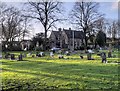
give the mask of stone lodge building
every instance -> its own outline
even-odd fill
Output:
[[[71,28],[67,29],[62,28],[64,29],[59,28],[59,31],[52,31],[49,40],[50,38],[50,46],[51,48],[54,47],[64,48],[69,49],[73,49],[74,46],[74,49],[78,49],[80,46],[84,44],[84,33],[81,31],[79,31],[71,30]]]

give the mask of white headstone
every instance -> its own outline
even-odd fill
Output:
[[[53,57],[54,56],[53,52],[50,52],[50,57]]]

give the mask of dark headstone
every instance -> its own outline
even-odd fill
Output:
[[[106,53],[104,52],[101,53],[102,63],[106,63],[107,62],[106,57]]]
[[[108,52],[108,58],[111,58],[112,56],[112,52]]]
[[[38,51],[36,54],[36,57],[40,56],[39,55]]]
[[[83,59],[84,57],[80,55],[80,58]]]
[[[50,52],[50,57],[53,57],[54,56],[53,52]]]
[[[23,55],[21,53],[18,57],[18,61],[22,61],[23,59]]]
[[[28,56],[26,55],[25,53],[23,56],[24,58]]]
[[[4,57],[6,59],[8,59],[10,56],[9,52],[8,54],[7,52]]]
[[[36,55],[32,55],[32,58],[36,57],[34,56]]]
[[[90,60],[91,60],[91,53],[88,53],[87,55],[87,59]]]
[[[69,51],[67,51],[65,52],[66,56],[70,56],[70,55]]]
[[[13,54],[11,54],[11,60],[15,60],[15,55]]]
[[[99,56],[101,56],[101,53],[96,54]]]
[[[58,55],[59,59],[64,59],[63,55]]]
[[[55,50],[53,50],[53,53],[55,53]]]

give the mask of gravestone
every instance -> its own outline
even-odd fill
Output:
[[[0,59],[2,59],[2,53],[0,51]]]
[[[38,51],[36,54],[36,57],[40,56],[39,55]]]
[[[101,56],[101,53],[98,53],[97,56]]]
[[[43,52],[41,52],[39,53],[41,57],[45,56],[45,53]]]
[[[104,52],[101,53],[102,63],[106,63],[107,62],[106,57],[106,53]]]
[[[55,50],[53,50],[53,53],[55,53]]]
[[[23,58],[24,56],[24,58],[28,56],[24,53]]]
[[[69,51],[67,51],[64,53],[68,56],[70,56],[70,55]]]
[[[31,56],[32,54],[32,52],[28,53],[28,56]]]
[[[15,60],[15,55],[13,54],[11,54],[11,58],[9,59],[14,60]]]
[[[10,55],[9,53],[6,53],[4,57],[6,59],[8,59]]]
[[[80,58],[83,59],[84,57],[80,55]]]
[[[23,59],[23,55],[21,53],[18,57],[18,61],[22,61]]]
[[[50,57],[53,57],[54,56],[53,52],[50,52]]]
[[[108,52],[108,58],[111,58],[112,56],[112,52]]]
[[[64,59],[63,55],[58,55],[59,60],[60,59]]]
[[[91,60],[91,53],[88,53],[87,55],[87,59],[90,60]]]
[[[34,56],[36,55],[32,55],[32,58],[36,57]]]

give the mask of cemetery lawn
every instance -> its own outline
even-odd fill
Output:
[[[94,60],[87,60],[86,58],[86,54],[84,54],[84,59],[80,59],[78,54],[74,54],[76,55],[69,56],[65,56],[65,58],[70,58],[68,59],[58,59],[57,55],[56,54],[54,58],[51,58],[48,56],[40,58],[33,58],[30,56],[29,56],[22,61],[12,60],[0,59],[0,61],[2,64],[1,66],[0,64],[0,68],[2,68],[2,73],[1,71],[0,75],[2,78],[2,89],[10,91],[11,90],[16,89],[21,91],[25,89],[29,89],[33,90],[36,89],[39,91],[39,89],[60,89],[58,90],[67,89],[112,89],[117,89],[118,87],[118,64],[115,62],[118,61],[118,58],[111,58],[107,59],[108,61],[108,63],[101,63],[101,58],[95,54],[91,56],[96,59]],[[14,52],[16,56],[17,54],[18,56],[19,52]]]

